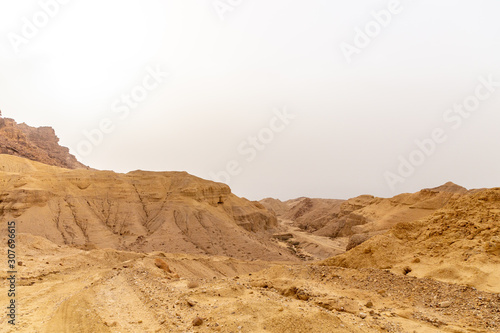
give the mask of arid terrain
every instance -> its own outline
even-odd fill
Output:
[[[73,170],[59,168],[8,155],[0,155],[0,183],[2,187],[0,194],[0,215],[4,220],[16,219],[19,231],[44,237],[58,244],[64,244],[145,252],[156,250],[197,254],[223,255],[247,259],[294,259],[287,252],[281,253],[266,231],[277,226],[277,217],[259,204],[233,195],[227,185],[204,180],[181,172],[171,172],[159,173],[136,171],[125,175],[112,172],[79,169]]]
[[[322,332],[500,332],[500,188],[469,190],[452,183],[390,198],[380,198],[364,195],[347,200],[300,198],[284,202],[270,198],[255,202],[235,196],[227,185],[206,180],[181,172],[156,172],[136,171],[125,174],[86,168],[60,146],[52,129],[34,129],[0,117],[0,214],[2,243],[7,245],[7,221],[17,221],[18,314],[16,326],[7,325],[7,316],[0,317],[0,332],[7,332]],[[1,272],[0,304],[8,305],[8,276],[6,266]],[[36,139],[40,133],[49,133],[45,139]]]

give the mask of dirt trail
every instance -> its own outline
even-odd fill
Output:
[[[278,238],[280,245],[288,248],[294,252],[300,257],[307,260],[319,260],[328,258],[345,252],[349,237],[341,237],[333,239],[328,237],[315,235],[305,231],[295,226],[293,221],[279,218],[278,220],[280,233],[277,236],[290,234],[294,237],[284,240]]]
[[[3,317],[0,323],[1,332],[72,332],[235,332],[497,332],[500,328],[500,295],[478,291],[473,288],[406,276],[395,275],[386,271],[374,269],[349,269],[292,263],[275,263],[260,261],[244,261],[228,258],[161,253],[140,254],[107,249],[85,251],[73,248],[53,246],[47,241],[30,236],[36,248],[29,248],[19,255],[23,265],[19,267],[20,275],[18,325],[10,331]],[[6,294],[1,293],[0,303],[7,304]],[[195,318],[201,318],[200,326],[192,325]],[[5,276],[1,276],[3,289],[6,285]]]

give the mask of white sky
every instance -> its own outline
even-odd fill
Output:
[[[205,178],[225,169],[229,161],[234,160],[240,164],[240,174],[231,177],[230,185],[236,194],[251,199],[270,197],[286,199],[302,196],[332,198],[347,198],[367,193],[379,196],[390,196],[452,181],[469,188],[500,186],[500,86],[455,130],[442,118],[446,110],[474,95],[480,76],[500,79],[500,2],[493,0],[401,1],[402,12],[392,16],[391,22],[348,64],[340,48],[342,42],[353,44],[356,26],[362,29],[373,20],[371,12],[387,9],[389,1],[263,0],[222,1],[237,4],[221,20],[211,0],[66,0],[34,37],[27,38],[16,53],[10,39],[13,33],[23,37],[24,18],[33,23],[33,16],[43,19],[41,3],[53,3],[57,0],[25,1],[0,0],[0,108],[6,116],[34,126],[53,126],[65,146],[77,155],[77,145],[86,139],[82,132],[97,128],[102,119],[109,118],[115,127],[87,156],[80,156],[81,162],[96,168],[126,172],[137,169],[164,171],[181,170]],[[397,173],[400,155],[406,158],[418,148],[414,141],[431,137],[431,132],[438,127],[443,128],[448,138],[408,177],[391,189],[384,176],[386,172]],[[159,66],[170,76],[124,119],[112,111],[112,105],[123,94],[129,94],[148,74],[147,69]],[[297,117],[250,161],[237,151],[239,146],[268,126],[276,108],[285,108]]]

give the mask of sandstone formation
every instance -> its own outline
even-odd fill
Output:
[[[76,160],[75,156],[71,155],[68,148],[59,145],[59,140],[54,131],[51,127],[41,127],[37,128],[31,127],[23,123],[18,125],[13,119],[2,118],[0,114],[0,154],[8,154],[25,158],[47,164],[71,169],[88,168]]]
[[[274,235],[279,244],[286,248],[300,258],[304,260],[313,260],[324,259],[345,252],[346,245],[348,240],[339,238],[335,239],[330,239],[326,237],[314,235],[311,232],[316,230],[331,220],[337,217],[340,206],[344,200],[300,198],[283,202],[277,199],[268,198],[260,201],[263,205],[271,211],[277,214],[279,221],[279,232]]]
[[[257,202],[251,202],[233,195],[227,185],[204,180],[182,172],[151,172],[137,171],[126,174],[118,174],[110,171],[72,170],[50,166],[9,155],[0,155],[0,220],[16,219],[20,231],[44,237],[57,244],[69,244],[79,246],[106,248],[144,252],[161,250],[166,252],[222,255],[250,259],[286,260],[294,258],[286,251],[281,252],[270,240],[269,230],[277,226],[277,217]]]
[[[415,221],[400,223],[393,227],[389,232],[376,236],[348,252],[342,255],[328,259],[323,264],[354,268],[372,268],[389,269],[395,273],[421,277],[430,277],[442,281],[466,284],[489,291],[500,292],[500,187],[472,192],[453,199],[442,209],[436,211],[431,215]]]
[[[260,202],[269,209],[276,212],[280,219],[292,221],[294,225],[315,235],[333,238],[355,237],[349,242],[348,249],[360,244],[371,237],[386,231],[398,223],[413,221],[432,214],[437,210],[445,206],[449,201],[460,197],[466,193],[470,193],[467,189],[449,182],[439,187],[422,190],[416,193],[407,193],[398,195],[392,198],[379,198],[369,195],[362,195],[345,201],[341,200],[301,198],[284,202],[274,199],[265,199]]]
[[[340,210],[340,206],[345,200],[304,198],[293,199],[283,202],[277,199],[268,198],[260,201],[265,207],[274,212],[280,217],[285,220],[293,221],[294,225],[304,230],[311,232],[315,231],[323,227],[329,222],[337,217]]]
[[[459,197],[468,190],[452,183],[448,183],[444,186],[432,189],[425,189],[415,193],[407,193],[398,195],[392,198],[379,198],[367,195],[364,195],[348,200],[341,205],[340,210],[336,219],[332,220],[321,229],[317,230],[314,234],[332,237],[351,236],[357,234],[370,234],[379,233],[387,230],[398,223],[412,221],[430,215],[435,211],[443,207],[451,200]]]
[[[500,325],[500,188],[469,190],[452,183],[414,193],[385,198],[363,195],[347,200],[298,198],[284,202],[274,199],[252,202],[234,195],[227,185],[204,180],[183,172],[156,172],[136,171],[125,174],[87,169],[57,143],[58,139],[50,128],[37,129],[2,118],[0,112],[0,221],[16,221],[17,299],[17,325],[11,332],[87,332],[91,333],[130,332],[329,332],[499,332]],[[0,289],[11,288],[10,273],[0,272]],[[0,242],[7,243],[6,222],[0,225]],[[0,304],[10,304],[9,294],[0,292]],[[8,329],[5,316],[0,321],[0,330]]]

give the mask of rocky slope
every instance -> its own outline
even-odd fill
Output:
[[[356,234],[364,234],[375,233],[387,230],[398,223],[415,220],[430,215],[435,211],[446,205],[449,201],[459,197],[468,191],[466,189],[452,183],[448,183],[443,186],[431,189],[425,189],[415,193],[406,193],[398,195],[392,198],[379,198],[367,195],[363,195],[349,200],[342,204],[338,216],[335,220],[331,221],[322,228],[314,233],[330,237],[349,236]]]
[[[51,127],[41,127],[37,128],[31,127],[23,123],[18,125],[13,119],[3,118],[0,113],[0,154],[8,154],[25,158],[47,164],[72,169],[87,168],[86,166],[77,161],[75,157],[69,153],[69,149],[59,145],[59,140]]]
[[[276,233],[272,236],[281,246],[286,248],[300,258],[304,260],[321,260],[345,252],[347,242],[347,238],[341,238],[331,239],[327,237],[312,234],[310,233],[337,216],[341,204],[344,200],[339,200],[300,198],[283,202],[277,199],[268,198],[260,201],[260,203],[272,212],[277,214],[279,222],[279,227]]]
[[[307,231],[313,232],[323,227],[332,220],[336,218],[339,214],[341,205],[345,200],[307,198],[302,198],[294,199],[283,202],[277,199],[268,198],[260,201],[265,207],[274,212],[280,217],[285,220],[293,221],[293,225]]]
[[[182,172],[149,172],[137,171],[126,174],[118,174],[110,171],[72,170],[50,166],[9,155],[0,155],[0,219],[4,221],[13,219],[17,221],[19,231],[44,237],[58,244],[69,244],[89,247],[110,248],[143,252],[160,250],[165,252],[222,255],[248,259],[263,259],[286,260],[294,257],[271,242],[268,230],[277,226],[277,217],[257,202],[251,202],[233,195],[227,185],[204,180]]]
[[[342,255],[328,259],[323,264],[354,268],[372,268],[389,269],[395,273],[421,277],[428,277],[443,281],[470,285],[480,289],[500,293],[500,187],[472,192],[451,200],[446,207],[435,212],[430,216],[414,221],[397,224],[389,232],[375,237]]]
[[[422,190],[416,193],[407,193],[398,195],[392,198],[379,198],[369,195],[362,195],[345,201],[341,200],[319,199],[301,198],[284,202],[274,199],[265,199],[260,202],[269,209],[275,211],[281,219],[292,221],[294,225],[315,235],[333,238],[340,238],[349,237],[350,239],[347,249],[357,246],[371,237],[386,231],[398,223],[403,222],[413,221],[432,214],[437,210],[443,207],[449,202],[469,192],[464,188],[449,182],[439,187]]]

